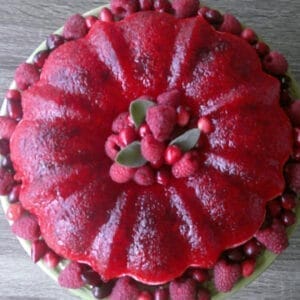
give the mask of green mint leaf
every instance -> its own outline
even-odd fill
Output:
[[[198,128],[194,128],[187,131],[170,142],[170,145],[174,145],[178,146],[181,150],[182,152],[186,152],[192,149],[197,143],[200,137],[201,132]]]
[[[155,105],[155,103],[154,102],[149,100],[146,98],[139,98],[130,103],[130,116],[134,123],[137,128],[141,126],[145,119],[147,110],[148,108]]]
[[[127,147],[121,150],[118,154],[115,160],[119,164],[127,167],[134,168],[140,167],[146,164],[147,162],[144,158],[141,153],[141,143],[137,141],[135,141],[127,146]]]

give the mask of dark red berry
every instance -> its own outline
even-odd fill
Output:
[[[155,176],[154,171],[150,166],[146,165],[147,166],[140,167],[136,172],[134,176],[134,181],[138,184],[144,186],[149,186],[155,183]]]
[[[48,250],[48,251],[45,255],[43,259],[44,259],[44,261],[49,268],[56,268],[59,263],[61,259],[56,253],[51,250]]]
[[[89,285],[96,286],[102,285],[103,283],[99,274],[91,269],[86,269],[88,270],[83,271],[81,275],[81,277],[84,283]]]
[[[10,155],[9,155],[2,157],[1,163],[1,167],[2,167],[7,170],[13,170],[13,164],[11,160]]]
[[[64,270],[63,270],[59,273],[58,282],[62,287],[73,289],[81,288],[81,287],[85,285],[81,278],[82,269],[82,265],[76,262],[71,262],[66,266]]]
[[[241,34],[241,37],[249,43],[251,44],[255,44],[258,40],[258,38],[255,32],[250,28],[247,28],[243,30]]]
[[[91,28],[98,20],[98,18],[94,16],[90,15],[92,16],[87,16],[85,19],[87,28],[90,29],[91,29]]]
[[[25,90],[30,86],[37,82],[40,78],[40,74],[38,68],[32,64],[26,63],[22,63],[24,64],[19,65],[15,73],[14,79],[15,79],[17,86],[20,90]]]
[[[168,288],[167,288],[160,287],[156,289],[154,293],[154,300],[169,300],[169,292]]]
[[[139,10],[139,1],[137,0],[111,0],[110,3],[110,8],[113,14],[120,18],[123,18],[130,15],[135,12]]]
[[[14,222],[11,228],[13,233],[19,237],[20,237],[27,240],[33,241],[37,240],[40,236],[40,229],[37,221],[35,217],[31,215],[29,215],[23,214],[19,219]]]
[[[48,50],[43,50],[35,54],[34,58],[33,59],[33,63],[37,68],[41,69],[44,65],[44,64],[50,53],[50,51]]]
[[[42,259],[49,249],[44,240],[37,240],[33,242],[31,246],[31,258],[34,263],[36,263],[41,259]]]
[[[157,103],[161,105],[167,105],[176,108],[179,106],[181,98],[182,98],[182,93],[177,89],[171,89],[157,96]]]
[[[270,50],[270,47],[265,43],[260,41],[258,42],[254,45],[254,49],[255,48],[258,55],[263,58],[264,57],[269,54]]]
[[[242,31],[242,26],[240,22],[236,19],[236,17],[231,14],[224,14],[223,19],[224,19],[223,22],[218,29],[219,31],[233,33],[231,34],[239,35]]]
[[[20,203],[13,203],[12,205],[11,203],[6,213],[6,215],[7,219],[14,222],[15,221],[20,218],[24,211],[24,210]]]
[[[262,247],[260,243],[255,239],[252,239],[246,243],[243,247],[244,253],[249,257],[256,257],[261,253],[262,249]]]
[[[169,170],[165,169],[161,169],[157,171],[156,179],[157,183],[163,185],[167,185],[169,181],[171,175]]]
[[[22,107],[21,106],[21,102],[19,101],[12,100],[8,100],[7,105],[7,112],[9,117],[17,121],[20,121],[23,115]]]
[[[281,207],[280,203],[278,199],[277,199],[270,201],[268,204],[268,209],[271,216],[275,218],[276,217],[280,215],[281,211]]]
[[[112,22],[114,21],[114,17],[110,9],[106,7],[102,8],[99,14],[99,19],[104,22]]]
[[[178,161],[182,156],[183,155],[181,150],[180,149],[180,148],[175,145],[171,145],[167,147],[165,151],[164,157],[167,164],[172,165]]]
[[[13,174],[6,169],[2,168],[0,168],[0,195],[3,196],[9,194],[14,184]]]
[[[284,210],[281,216],[281,219],[284,225],[288,227],[289,226],[291,226],[295,224],[296,222],[296,217],[295,213],[289,210],[285,210],[285,212]]]
[[[8,196],[8,201],[11,203],[15,203],[19,201],[19,197],[21,186],[22,185],[18,185],[14,186]]]
[[[172,6],[174,10],[176,18],[187,18],[196,15],[199,8],[199,1],[197,0],[173,0],[172,2]]]
[[[4,156],[8,155],[10,153],[9,140],[5,139],[0,139],[0,154]]]
[[[189,270],[188,274],[196,281],[200,283],[202,283],[209,280],[209,275],[208,270],[202,269],[191,269],[193,270]]]
[[[149,134],[151,134],[151,131],[148,125],[145,123],[146,124],[142,124],[139,129],[139,136],[142,138]]]
[[[283,194],[281,198],[281,204],[283,208],[287,210],[291,210],[295,208],[296,206],[296,195],[292,193],[287,192]]]
[[[139,0],[140,7],[142,11],[152,10],[153,8],[154,3],[153,0]]]
[[[289,106],[291,104],[292,100],[292,99],[288,90],[282,89],[280,93],[280,102],[281,106]]]
[[[92,292],[93,296],[97,299],[103,299],[109,296],[111,293],[114,286],[114,282],[113,281],[109,281],[111,282],[108,282],[99,286],[96,286],[92,288]]]
[[[66,40],[74,40],[82,38],[85,36],[88,30],[86,23],[85,18],[79,14],[75,14],[68,18],[64,26],[63,31],[63,35]]]
[[[228,250],[226,254],[229,260],[233,262],[239,262],[243,261],[245,257],[243,252],[241,248],[233,248],[235,249]]]
[[[177,108],[177,124],[182,127],[186,126],[189,122],[190,118],[190,114],[187,109],[182,106],[181,106]]]
[[[0,116],[0,138],[8,139],[9,140],[14,131],[17,124],[17,122],[13,119],[6,116]]]
[[[284,75],[288,70],[288,63],[285,57],[280,53],[276,51],[272,51],[264,58],[263,62],[263,66],[266,71],[271,74],[276,76],[280,75]]]
[[[169,13],[172,12],[172,6],[168,0],[154,0],[154,8],[156,11]]]
[[[204,17],[209,23],[215,25],[219,25],[223,22],[223,18],[222,14],[218,11],[213,9],[210,9],[205,12]]]
[[[114,134],[110,136],[109,136],[106,141],[105,144],[105,150],[106,154],[111,160],[115,160],[116,157],[121,148],[122,144],[121,144],[119,136]]]
[[[6,93],[6,94],[5,98],[9,100],[17,101],[21,101],[21,93],[17,90],[13,89],[9,89]]]
[[[119,139],[121,143],[122,146],[126,146],[130,144],[136,140],[137,136],[137,134],[134,128],[130,127],[128,127],[124,129],[119,133]]]
[[[129,113],[127,112],[122,112],[124,113],[120,113],[114,120],[112,124],[112,131],[115,133],[119,133],[124,129],[128,127],[130,127],[129,117]]]
[[[137,299],[138,300],[152,300],[153,298],[152,294],[150,293],[152,292],[146,291],[141,291]]]
[[[52,34],[48,36],[46,41],[46,45],[49,50],[53,50],[55,49],[64,43],[65,40],[64,40],[63,36],[55,34]]]

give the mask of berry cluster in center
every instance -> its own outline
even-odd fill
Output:
[[[105,149],[107,156],[115,162],[111,165],[109,173],[112,180],[118,183],[125,183],[133,179],[138,185],[148,186],[156,183],[166,185],[172,173],[175,178],[182,178],[192,176],[198,170],[200,162],[200,157],[198,152],[200,137],[202,132],[207,133],[212,130],[212,124],[207,118],[202,117],[197,120],[191,116],[189,107],[182,105],[182,94],[178,89],[173,89],[159,95],[156,99],[146,96],[141,97],[131,102],[129,112],[124,112],[118,115],[114,120],[112,126],[113,134],[108,137],[105,144]]]

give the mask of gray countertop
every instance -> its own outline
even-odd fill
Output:
[[[82,13],[102,4],[106,1],[78,0],[0,0],[0,100],[4,97],[5,92],[13,76],[15,68],[28,57],[34,48],[49,34],[62,25],[68,15],[78,12]],[[205,2],[226,11],[230,11],[240,18],[244,23],[254,28],[264,40],[271,44],[273,49],[277,49],[286,55],[290,63],[291,69],[296,79],[300,83],[300,0],[253,0],[226,0],[222,1],[209,0]],[[1,210],[0,220],[0,300],[15,299],[27,300],[31,299],[60,300],[68,300],[75,299],[66,291],[60,288],[37,267],[32,263],[11,232]],[[300,299],[300,230],[298,229],[290,241],[290,246],[262,276],[236,295],[231,299]]]

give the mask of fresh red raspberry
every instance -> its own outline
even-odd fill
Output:
[[[160,162],[163,157],[165,149],[165,144],[162,142],[157,141],[151,134],[150,135],[146,135],[141,141],[141,152],[143,157],[148,161],[154,164],[157,162]]]
[[[7,170],[3,168],[0,168],[0,195],[2,195],[3,196],[8,194],[11,190],[14,184],[13,174]]]
[[[191,299],[195,299],[196,295],[196,282],[192,279],[188,279],[186,280],[176,280],[171,282],[169,286],[170,298],[173,300]]]
[[[137,0],[111,0],[110,3],[110,7],[113,14],[120,18],[123,18],[139,10],[139,1]]]
[[[14,221],[18,220],[21,216],[23,214],[24,210],[20,203],[14,203],[10,205],[6,213],[6,215],[7,219],[14,222]]]
[[[245,260],[242,264],[242,273],[243,277],[248,277],[252,275],[255,269],[256,262],[255,259],[247,259],[249,260]]]
[[[206,289],[201,287],[198,291],[197,296],[197,298],[195,299],[200,300],[209,300],[211,299],[211,295],[209,291],[209,290]]]
[[[157,140],[162,142],[169,139],[173,130],[177,120],[176,111],[172,106],[164,105],[156,105],[158,106],[153,106],[148,109],[147,112],[146,116],[146,120],[153,135]]]
[[[300,164],[298,163],[288,163],[285,170],[286,172],[287,181],[289,185],[289,186],[294,192],[299,193],[300,193]]]
[[[142,11],[152,10],[153,9],[154,1],[152,0],[139,0],[140,7]]]
[[[196,172],[199,168],[199,162],[196,156],[193,152],[186,152],[180,160],[173,165],[172,169],[172,173],[175,178],[182,178],[191,176],[196,173]]]
[[[267,249],[276,254],[280,254],[283,250],[287,248],[288,244],[288,240],[285,228],[283,224],[278,220],[274,219],[272,224],[271,226],[264,229],[258,231],[255,235],[256,239],[266,247]]]
[[[182,127],[186,126],[189,122],[190,118],[190,114],[188,110],[184,107],[183,106],[179,106],[177,109],[177,124]]]
[[[69,17],[64,26],[63,33],[64,38],[67,40],[74,40],[82,38],[87,34],[88,30],[85,18],[79,14],[76,14]]]
[[[128,127],[124,129],[119,133],[119,138],[121,145],[125,147],[126,146],[130,144],[136,140],[137,136],[137,134],[134,128],[130,127]]]
[[[35,217],[31,215],[22,215],[19,219],[14,222],[12,226],[12,232],[19,237],[20,237],[27,240],[33,241],[38,239],[40,235],[40,229],[37,221]]]
[[[82,266],[78,263],[76,262],[71,262],[65,269],[61,271],[58,278],[58,282],[61,286],[66,288],[75,289],[80,288],[84,286],[84,283],[81,277],[82,270]]]
[[[219,292],[228,292],[232,289],[234,285],[238,280],[241,276],[241,266],[238,264],[230,264],[224,260],[219,260],[216,264],[214,268],[214,284],[216,288]]]
[[[60,261],[61,260],[59,256],[51,250],[50,250],[45,254],[44,259],[44,261],[49,268],[56,268]]]
[[[114,135],[109,136],[105,143],[105,151],[108,157],[112,159],[113,160],[115,160],[116,157],[121,148],[121,142],[119,137],[120,136],[112,134]]]
[[[0,137],[1,139],[5,139],[9,140],[14,131],[16,127],[17,123],[16,121],[8,117],[4,116],[0,116]]]
[[[21,90],[25,90],[30,86],[37,82],[40,78],[40,74],[37,68],[32,64],[27,63],[23,63],[16,70],[14,78],[19,89]]]
[[[171,145],[167,147],[165,151],[164,157],[167,164],[172,165],[176,163],[182,156],[182,152],[179,147],[178,147],[175,145]]]
[[[182,97],[182,93],[177,89],[173,89],[159,95],[157,98],[157,103],[161,105],[167,105],[176,108],[180,105],[180,101]]]
[[[218,30],[224,32],[228,32],[239,36],[242,31],[242,26],[240,22],[238,21],[236,17],[231,14],[224,14],[223,18],[224,18],[223,22],[219,28]]]
[[[143,166],[138,169],[137,170],[134,176],[134,181],[138,184],[144,186],[149,186],[155,183],[155,176],[154,171],[151,167],[146,165],[147,166]]]
[[[33,242],[31,246],[31,258],[34,263],[36,263],[45,256],[45,255],[49,249],[47,245],[44,240],[37,240]]]
[[[121,165],[117,163],[113,163],[111,167],[109,173],[112,180],[118,183],[125,183],[132,179],[134,175],[136,170],[135,169],[126,167]]]
[[[272,51],[266,56],[265,57],[263,61],[263,66],[265,70],[273,75],[283,75],[287,72],[288,68],[288,63],[285,57],[280,53],[276,51]]]
[[[108,22],[112,22],[114,21],[114,17],[110,9],[106,7],[105,7],[103,8],[102,8],[99,14],[99,18],[101,21]]]
[[[129,300],[138,299],[140,292],[135,283],[131,278],[127,277],[122,277],[117,280],[117,281],[114,287],[110,296],[110,300],[121,300],[119,299],[125,300]]]
[[[196,15],[199,8],[199,1],[197,0],[173,0],[172,2],[172,6],[175,12],[175,16],[178,18],[187,18]]]
[[[112,127],[112,131],[115,133],[119,133],[124,129],[128,127],[130,127],[129,117],[129,113],[127,112],[123,112],[117,116],[113,122]]]

